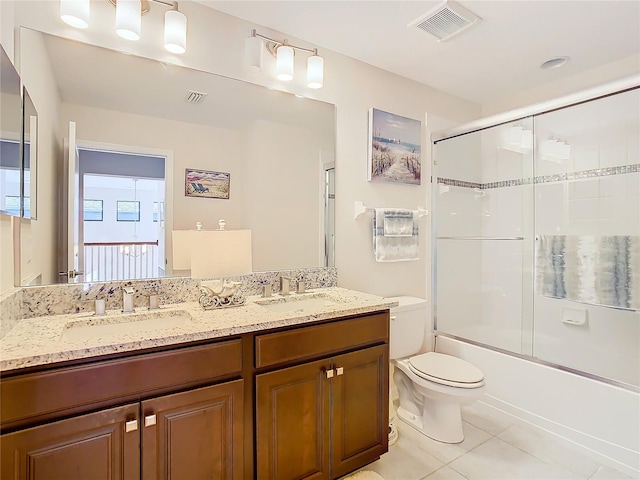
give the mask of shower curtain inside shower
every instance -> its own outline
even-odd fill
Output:
[[[496,349],[535,358],[545,362],[632,387],[640,387],[640,89],[635,89],[438,141],[434,145],[433,187],[434,233],[434,282],[435,326],[438,335],[448,335]]]

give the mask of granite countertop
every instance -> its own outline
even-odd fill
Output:
[[[125,314],[118,311],[109,311],[103,316],[96,316],[87,312],[75,314],[40,317],[22,320],[0,340],[0,372],[104,355],[225,337],[292,325],[299,325],[316,321],[384,310],[397,305],[394,300],[338,287],[329,287],[284,297],[277,295],[267,298],[256,296],[248,298],[246,304],[240,307],[204,311],[198,303],[180,303],[163,306],[158,310],[136,308],[135,313]]]

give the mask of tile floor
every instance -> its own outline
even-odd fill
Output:
[[[626,480],[632,478],[567,447],[552,437],[540,430],[479,402],[463,407],[463,425],[465,439],[462,443],[454,445],[439,443],[421,435],[417,431],[398,420],[399,439],[379,460],[362,469],[376,471],[386,480],[474,480],[478,479],[495,480],[569,480],[573,479],[588,480]]]

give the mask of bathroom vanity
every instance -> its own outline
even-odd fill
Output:
[[[390,300],[338,288],[329,288],[320,293],[272,299],[261,306],[255,298],[243,307],[205,312],[196,304],[179,304],[161,309],[165,318],[189,316],[191,322],[177,328],[159,327],[153,335],[128,325],[156,320],[141,311],[136,321],[115,313],[102,319],[79,313],[23,321],[2,339],[1,424],[1,477],[18,479],[99,478],[119,479],[200,478],[242,479],[337,478],[371,462],[387,451],[388,417],[388,353]],[[121,337],[102,328],[114,324],[122,329]],[[23,356],[15,354],[20,338],[24,343]],[[87,331],[69,335],[73,327]],[[31,328],[32,338],[24,338]],[[32,331],[39,324],[41,333]]]

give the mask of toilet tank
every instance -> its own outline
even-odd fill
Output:
[[[398,307],[391,308],[390,335],[390,359],[401,358],[409,356],[419,352],[422,346],[427,322],[427,301],[421,298],[405,296],[391,297],[391,299],[400,303]]]

